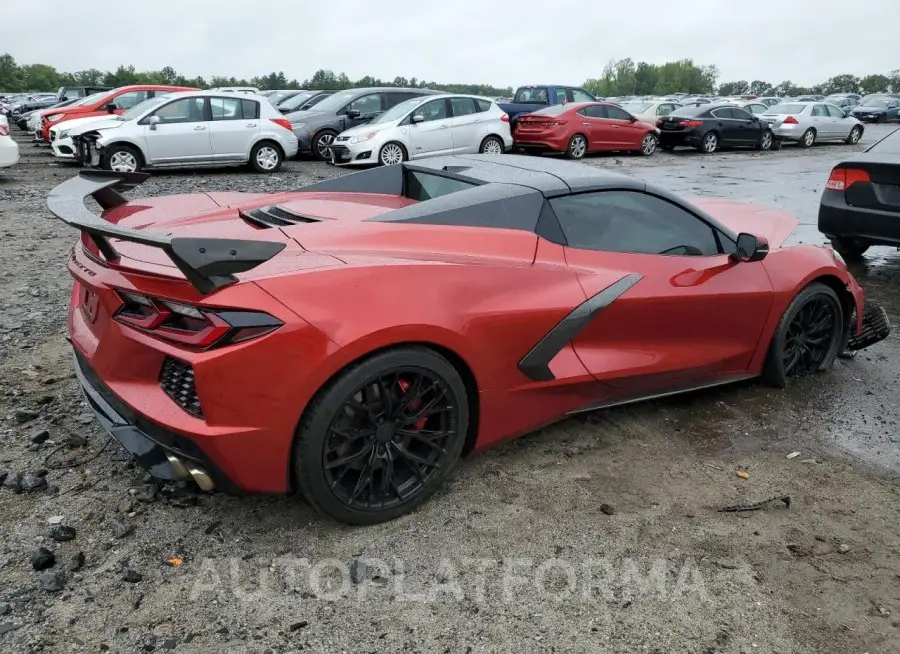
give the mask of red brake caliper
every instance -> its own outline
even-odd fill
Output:
[[[411,385],[409,382],[404,379],[399,379],[398,384],[403,394],[407,392]],[[415,423],[416,430],[423,430],[427,421],[427,416],[424,416]],[[421,406],[421,398],[417,398],[409,403],[409,408],[415,411]]]

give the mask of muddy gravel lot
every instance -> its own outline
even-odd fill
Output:
[[[0,652],[482,652],[829,653],[900,652],[900,449],[898,445],[900,338],[896,335],[819,376],[778,391],[753,383],[573,418],[465,461],[443,491],[413,515],[373,528],[349,528],[321,519],[297,499],[200,495],[185,487],[154,485],[94,423],[76,388],[64,322],[70,282],[64,263],[75,233],[51,217],[44,204],[47,192],[76,171],[22,138],[20,166],[0,173],[0,529]],[[717,195],[789,209],[803,220],[794,240],[820,240],[815,224],[819,194],[832,164],[851,150],[863,148],[893,127],[871,127],[859,146],[785,147],[781,152],[660,153],[652,158],[603,156],[586,163],[621,170],[685,193]],[[310,161],[292,161],[277,175],[261,176],[237,170],[154,175],[134,196],[222,190],[287,190],[343,171]],[[885,304],[895,324],[900,323],[900,253],[876,247],[854,271],[871,297]],[[726,505],[754,502],[787,495],[754,512],[719,512]]]

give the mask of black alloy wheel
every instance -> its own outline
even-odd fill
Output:
[[[429,497],[449,474],[460,456],[468,423],[465,386],[453,366],[437,353],[421,348],[405,348],[381,353],[345,371],[324,393],[308,412],[301,425],[295,459],[298,481],[305,496],[319,510],[341,521],[353,524],[372,524],[392,519],[406,513]]]

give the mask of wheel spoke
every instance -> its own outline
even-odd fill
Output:
[[[373,450],[373,445],[367,445],[361,450],[348,456],[334,460],[330,462],[326,463],[326,468],[331,469],[337,468],[343,466],[351,466],[362,461],[367,457],[370,456]]]

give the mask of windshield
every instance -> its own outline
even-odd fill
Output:
[[[142,114],[162,104],[170,98],[170,95],[159,95],[140,102],[117,117],[118,120],[123,121],[133,120]]]
[[[864,106],[872,106],[873,102],[881,100],[886,100],[889,98],[883,95],[877,94],[871,94],[860,99],[860,104]]]
[[[548,90],[544,87],[522,87],[517,90],[514,99],[514,103],[546,104],[549,102],[548,97]]]
[[[623,108],[633,113],[642,113],[649,109],[652,105],[652,103],[640,102],[627,102],[620,105]]]
[[[402,102],[398,104],[368,123],[370,125],[380,123],[386,123],[393,122],[402,118],[413,109],[428,100],[433,99],[431,96],[420,96]]]
[[[887,108],[889,103],[887,99],[878,98],[880,99],[873,99],[868,101],[864,103],[863,102],[864,106],[876,108]]]
[[[779,104],[769,108],[766,112],[768,114],[784,115],[795,114],[802,114],[804,111],[807,105],[799,104],[793,104],[786,103],[782,104]]]
[[[309,92],[302,92],[276,103],[276,106],[280,109],[295,110],[301,106],[316,94]]]
[[[330,96],[316,105],[314,109],[317,112],[334,112],[342,108],[361,95],[358,89],[353,91],[347,91],[336,93]]]
[[[700,106],[688,106],[679,108],[669,114],[672,117],[691,117],[696,116],[709,110],[709,107],[702,105]]]
[[[72,106],[82,106],[90,104],[110,94],[107,92],[99,92],[82,98],[75,102]]]
[[[557,115],[569,110],[571,107],[571,105],[554,105],[549,107],[544,108],[537,111],[531,112],[534,115]],[[529,114],[522,114],[523,116]]]

